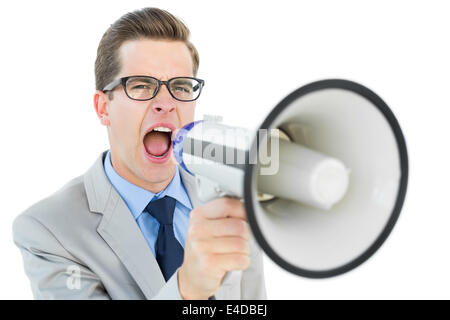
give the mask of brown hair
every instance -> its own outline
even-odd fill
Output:
[[[193,73],[196,77],[199,65],[199,56],[197,51],[193,44],[189,41],[190,32],[186,25],[180,20],[167,11],[156,8],[144,8],[126,14],[121,17],[109,27],[102,37],[97,50],[97,57],[95,63],[95,75],[96,89],[101,90],[116,77],[120,71],[121,67],[118,51],[122,43],[128,40],[135,40],[144,38],[153,39],[181,41],[185,43],[191,53],[193,64]]]

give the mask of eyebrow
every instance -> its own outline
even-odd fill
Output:
[[[184,80],[178,79],[173,80],[174,83],[181,84],[185,84],[192,85],[192,82]]]

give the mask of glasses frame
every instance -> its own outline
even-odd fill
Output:
[[[154,77],[143,75],[134,75],[132,76],[123,77],[113,81],[104,87],[102,91],[105,93],[109,91],[113,91],[118,85],[122,85],[122,87],[128,98],[132,100],[139,101],[147,101],[152,99],[156,96],[160,89],[161,85],[165,85],[168,91],[173,98],[178,101],[185,102],[189,102],[197,100],[200,96],[203,87],[205,83],[205,81],[201,79],[193,77],[183,76],[185,77],[175,77],[165,81],[160,80]],[[127,81],[131,78],[135,78],[136,77],[140,77],[154,79],[157,83],[157,87],[152,97],[145,99],[138,99],[130,97],[127,91],[126,86]],[[188,100],[182,100],[174,96],[170,89],[169,85],[171,81],[175,80],[177,79],[192,79],[198,81],[200,85],[199,92],[198,96],[194,99]]]

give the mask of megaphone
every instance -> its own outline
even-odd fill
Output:
[[[294,274],[310,278],[323,278],[336,276],[354,269],[368,259],[380,248],[391,232],[399,216],[406,194],[408,175],[408,159],[405,141],[399,124],[389,107],[377,94],[360,84],[343,79],[331,79],[310,83],[296,90],[283,99],[268,115],[256,131],[247,129],[227,126],[215,120],[192,122],[178,131],[173,143],[174,155],[181,167],[195,177],[200,197],[207,200],[222,196],[233,196],[243,199],[251,231],[265,254],[281,267]]]

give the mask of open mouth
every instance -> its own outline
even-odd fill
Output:
[[[145,135],[143,140],[144,146],[148,156],[155,159],[165,159],[169,154],[171,149],[172,143],[172,129],[164,126],[155,127]]]

